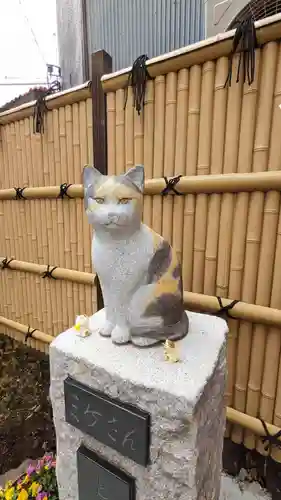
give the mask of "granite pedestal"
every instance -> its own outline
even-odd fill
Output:
[[[82,339],[73,328],[61,334],[53,342],[50,348],[51,382],[51,396],[57,440],[57,472],[60,500],[82,500],[90,498],[94,500],[126,500],[123,494],[106,492],[98,487],[94,469],[84,469],[78,476],[77,467],[83,467],[83,461],[88,463],[84,453],[96,452],[99,457],[128,475],[135,484],[128,494],[128,499],[145,500],[219,500],[225,415],[224,396],[226,373],[226,342],[227,326],[224,320],[211,316],[193,313],[188,313],[190,324],[189,334],[177,344],[181,361],[173,364],[164,360],[164,350],[162,346],[140,349],[131,345],[115,346],[110,339],[94,334]],[[81,431],[77,427],[66,422],[65,409],[65,379],[83,384],[122,402],[132,404],[150,415],[150,432],[149,461],[146,466],[136,462],[133,455],[129,458],[99,439]],[[104,316],[103,309],[92,317],[91,323],[94,330],[102,323]],[[78,493],[78,480],[85,483],[84,490],[80,483]]]

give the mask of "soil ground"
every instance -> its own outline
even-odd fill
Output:
[[[55,451],[55,433],[52,418],[49,396],[49,364],[47,356],[7,337],[0,333],[0,476],[11,469],[17,468],[26,458],[33,459],[39,458],[47,451]]]

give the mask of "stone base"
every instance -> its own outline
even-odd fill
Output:
[[[98,453],[107,460],[136,479],[136,500],[219,500],[223,441],[225,422],[224,396],[226,372],[226,342],[227,326],[224,320],[211,316],[193,313],[188,313],[190,324],[189,334],[177,344],[181,361],[172,365],[164,360],[164,349],[160,346],[142,350],[129,345],[116,347],[109,339],[94,334],[81,339],[72,328],[58,336],[53,342],[50,349],[51,379],[51,396],[57,439],[57,472],[60,500],[79,500],[77,480],[77,461],[76,452],[81,444]],[[151,414],[151,427],[150,464],[146,467],[141,466],[65,422],[64,381],[68,375],[85,384],[123,402],[131,403]],[[105,311],[100,311],[92,317],[97,326],[103,321]]]

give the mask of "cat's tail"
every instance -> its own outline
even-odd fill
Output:
[[[130,330],[132,337],[148,338],[158,340],[159,342],[164,341],[168,339],[176,341],[182,339],[187,335],[189,328],[189,320],[187,315],[184,310],[182,317],[180,321],[173,325],[163,326],[163,323],[157,327],[150,323],[146,321],[146,324],[142,324],[131,326]],[[151,320],[153,318],[148,318]],[[161,318],[158,319],[161,321]]]

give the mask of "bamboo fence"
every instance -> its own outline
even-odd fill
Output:
[[[254,418],[259,417],[277,426],[281,426],[281,338],[280,325],[266,323],[259,317],[253,318],[235,314],[242,307],[263,307],[275,314],[281,308],[280,187],[278,182],[267,189],[265,179],[279,177],[281,172],[281,110],[281,46],[280,42],[281,14],[256,23],[259,47],[256,51],[255,79],[251,86],[241,81],[236,83],[234,78],[231,86],[225,85],[228,72],[228,59],[232,47],[233,31],[148,61],[147,68],[152,79],[148,80],[144,108],[139,117],[132,107],[132,92],[130,88],[125,109],[124,92],[131,67],[103,77],[102,81],[108,104],[108,168],[110,174],[119,173],[123,163],[128,168],[134,164],[144,162],[148,180],[145,188],[144,221],[163,234],[175,248],[183,268],[184,289],[193,295],[191,301],[195,310],[208,311],[208,301],[217,302],[215,296],[242,301],[233,310],[233,319],[229,319],[227,405],[240,412]],[[229,425],[226,432],[233,440],[264,453],[264,447],[256,438],[253,429],[243,430],[243,426]],[[176,188],[186,196],[161,196],[161,191],[165,186],[163,176],[171,177],[183,175]],[[261,182],[252,189],[247,188],[246,181],[260,178]],[[233,57],[233,73],[235,77],[239,61],[239,54]],[[272,457],[281,462],[281,454],[274,449]]]
[[[81,271],[91,272],[90,244],[90,229],[85,216],[82,199],[58,198],[61,184],[81,183],[82,165],[92,162],[92,103],[89,83],[45,99],[48,110],[45,115],[45,129],[43,134],[33,134],[33,115],[34,103],[29,103],[0,114],[0,189],[15,187],[40,186],[41,190],[50,185],[59,186],[54,200],[40,197],[28,201],[21,199],[11,202],[1,196],[0,205],[1,234],[0,241],[0,256],[16,256],[17,259],[43,266],[45,270],[48,264]],[[18,273],[0,272],[1,289],[0,294],[0,315],[25,325],[30,325],[52,337],[73,324],[76,314],[90,314],[96,310],[96,294],[91,286],[63,280],[43,279],[37,274],[29,274],[18,268]],[[42,349],[42,343],[36,340],[28,340],[29,344],[38,349]],[[20,336],[7,326],[5,332],[17,338]]]
[[[107,100],[108,174],[118,174],[138,163],[144,163],[146,174],[144,205],[144,221],[172,243],[182,264],[186,308],[216,314],[221,309],[217,297],[221,297],[223,306],[231,306],[234,299],[240,300],[229,312],[228,375],[226,397],[228,425],[227,434],[234,441],[266,454],[257,436],[265,436],[259,416],[268,423],[269,432],[276,433],[281,425],[281,270],[281,228],[280,205],[281,171],[281,46],[279,39],[281,28],[281,15],[257,22],[257,36],[260,47],[256,51],[255,79],[252,85],[233,82],[231,87],[225,86],[228,70],[228,58],[232,47],[233,31],[149,61],[147,65],[152,79],[147,82],[144,109],[139,116],[134,110],[132,89],[128,87],[127,104],[124,108],[129,69],[103,77],[102,81]],[[6,332],[23,340],[27,333],[36,329],[28,343],[39,349],[46,349],[54,335],[73,324],[75,314],[91,314],[96,308],[96,294],[92,295],[94,276],[91,272],[89,228],[83,210],[83,189],[80,180],[83,165],[92,162],[92,106],[88,84],[49,99],[45,133],[41,135],[32,134],[32,104],[0,114],[0,214],[0,256],[13,259],[7,269],[0,270],[0,321]],[[183,196],[161,194],[166,185],[164,178],[182,175],[176,187]],[[71,184],[64,199],[58,197],[63,183]],[[53,272],[54,279],[41,277],[54,266],[58,266]],[[23,199],[16,199],[16,187],[26,187],[22,192]],[[273,448],[272,457],[281,462],[281,452]],[[233,58],[234,75],[240,61],[238,55]]]

